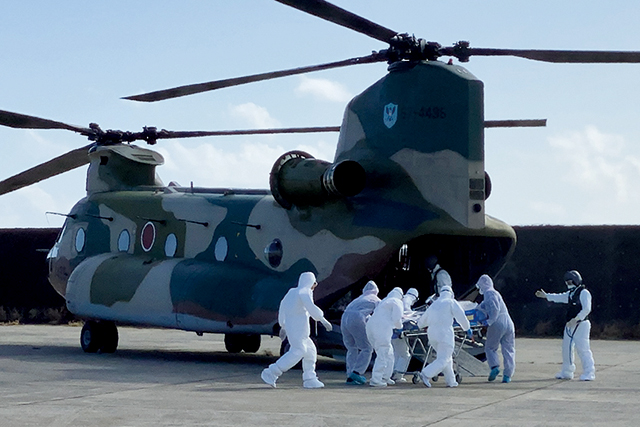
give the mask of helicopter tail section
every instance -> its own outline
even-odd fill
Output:
[[[383,192],[385,198],[412,205],[438,209],[464,227],[478,229],[485,227],[484,202],[485,198],[483,84],[464,68],[435,61],[397,63],[391,66],[389,74],[353,100],[346,109],[334,163],[347,160],[356,161],[366,169],[368,189]]]

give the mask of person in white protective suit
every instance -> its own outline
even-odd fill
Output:
[[[394,338],[392,340],[392,345],[394,353],[394,363],[393,374],[391,379],[398,383],[403,383],[408,381],[403,377],[408,368],[411,358],[409,347],[405,339],[394,334]],[[402,299],[403,307],[403,328],[404,326],[404,320],[413,313],[412,307],[418,299],[419,294],[416,288],[410,288],[404,295]]]
[[[380,301],[378,296],[379,290],[377,285],[373,281],[369,281],[364,287],[362,295],[356,298],[346,307],[341,319],[341,329],[344,346],[347,350],[346,357],[346,362],[347,384],[362,385],[366,383],[366,379],[364,375],[371,361],[373,352],[373,348],[369,342],[366,331],[366,323]]]
[[[576,368],[574,361],[574,348],[576,349],[581,361],[583,371],[580,380],[591,381],[595,379],[595,365],[592,353],[590,349],[590,333],[591,325],[588,319],[592,306],[592,299],[591,295],[582,282],[582,278],[579,272],[575,270],[565,272],[564,279],[568,291],[556,294],[552,293],[547,293],[542,289],[536,291],[535,296],[557,303],[568,304],[567,321],[564,329],[562,349],[563,364],[561,370],[556,375],[556,379],[573,379]]]
[[[504,369],[502,383],[509,383],[515,370],[515,328],[506,306],[500,293],[494,287],[492,279],[487,275],[482,275],[476,284],[480,294],[485,297],[476,309],[485,314],[488,325],[485,344],[485,351],[488,365],[491,369],[488,379],[490,381],[494,381],[500,372],[500,361],[497,348],[501,347]]]
[[[440,291],[444,286],[448,286],[452,289],[452,280],[448,272],[439,265],[437,256],[431,256],[426,259],[425,264],[427,269],[430,273],[433,286],[433,294],[426,299],[425,303],[428,307],[434,300],[438,298]]]
[[[332,331],[332,325],[324,317],[324,312],[313,302],[313,291],[317,285],[315,275],[311,272],[304,272],[299,277],[298,286],[290,289],[280,303],[278,315],[278,323],[285,331],[291,348],[275,362],[261,372],[261,378],[267,384],[275,388],[278,377],[302,360],[303,384],[304,388],[320,388],[325,386],[319,381],[315,370],[317,357],[317,350],[310,336],[310,326],[309,317],[322,323],[327,331]]]
[[[394,358],[393,350],[391,342],[393,333],[393,329],[401,329],[403,309],[402,300],[403,293],[401,288],[394,288],[378,305],[371,317],[367,322],[366,327],[367,337],[373,348],[376,354],[376,359],[374,365],[370,382],[370,386],[379,387],[383,387],[396,383],[390,378],[393,372]]]
[[[427,327],[427,333],[429,344],[436,352],[436,359],[424,367],[420,374],[421,379],[426,387],[431,387],[430,379],[442,372],[447,387],[454,387],[458,386],[453,368],[453,355],[455,343],[454,326],[454,320],[466,331],[470,338],[472,333],[469,322],[462,307],[453,297],[453,293],[450,287],[444,285],[440,291],[440,295],[427,309],[418,321],[418,327],[423,328]]]

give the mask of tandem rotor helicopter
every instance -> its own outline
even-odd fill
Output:
[[[83,127],[7,111],[0,111],[0,125],[26,129],[64,129],[86,136],[91,143],[0,182],[1,195],[87,164],[86,196],[72,208],[48,258],[50,283],[65,298],[69,311],[87,320],[81,333],[81,346],[87,352],[114,352],[118,343],[117,323],[146,325],[206,333],[223,333],[228,351],[257,352],[262,334],[277,334],[277,311],[280,300],[303,271],[314,271],[319,281],[314,300],[325,310],[365,280],[398,270],[403,272],[403,284],[426,288],[429,278],[423,266],[425,257],[437,253],[443,266],[456,265],[452,273],[456,294],[465,294],[481,274],[497,275],[515,248],[516,234],[511,226],[486,214],[485,201],[492,188],[484,165],[484,129],[488,127],[544,125],[544,121],[484,121],[483,83],[448,57],[466,63],[471,56],[513,56],[545,62],[592,63],[640,62],[640,52],[525,50],[473,48],[465,41],[448,47],[391,30],[322,0],[275,0],[385,43],[385,48],[369,55],[330,63],[185,86],[127,97],[131,100],[152,102],[221,88],[326,69],[377,62],[388,62],[388,73],[348,103],[341,127],[260,130],[246,133],[340,131],[333,162],[316,159],[302,151],[289,151],[276,159],[269,176],[269,190],[221,189],[164,185],[155,172],[164,160],[158,152],[132,144],[141,140],[153,146],[158,140],[230,134],[226,132],[177,132],[145,127],[141,132],[105,131],[95,124]],[[386,274],[391,286],[394,274]]]

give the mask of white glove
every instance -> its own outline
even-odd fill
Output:
[[[567,322],[566,327],[572,330],[577,326],[579,322],[578,318],[573,318]]]
[[[547,296],[546,292],[542,289],[535,291],[535,296],[539,298],[543,298],[546,299],[547,297]]]
[[[331,332],[333,328],[332,329],[332,324],[325,319],[322,319],[321,322],[325,329],[329,332]]]

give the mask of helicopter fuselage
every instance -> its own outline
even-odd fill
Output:
[[[280,300],[303,271],[314,271],[320,284],[315,293],[316,300],[328,304],[343,295],[352,284],[365,277],[375,277],[413,233],[424,234],[437,223],[436,212],[424,212],[424,222],[405,229],[391,228],[391,221],[364,228],[353,226],[359,216],[361,220],[377,208],[373,199],[370,205],[336,202],[330,209],[326,206],[289,210],[283,209],[266,190],[263,194],[243,194],[241,190],[220,192],[196,189],[167,187],[149,191],[126,191],[96,194],[81,201],[74,207],[50,256],[50,282],[65,297],[69,311],[83,317],[207,332],[272,333]],[[479,233],[476,239],[492,239],[509,240],[508,229],[499,223]],[[397,212],[387,212],[398,219],[407,216],[406,207],[398,206]]]
[[[163,160],[156,152],[124,144],[100,146],[91,151],[87,183],[87,196],[72,209],[50,257],[50,281],[66,299],[69,311],[84,317],[207,332],[244,333],[272,333],[276,321],[279,302],[303,271],[313,271],[320,282],[314,297],[325,308],[345,294],[356,282],[378,275],[405,244],[423,256],[432,251],[467,274],[452,273],[457,286],[468,286],[483,273],[497,273],[513,250],[516,235],[511,227],[485,214],[486,183],[484,170],[482,84],[463,68],[431,60],[393,65],[388,75],[351,101],[345,113],[334,163],[320,161],[303,152],[289,152],[277,160],[270,177],[271,190],[218,190],[162,185],[154,171]]]

